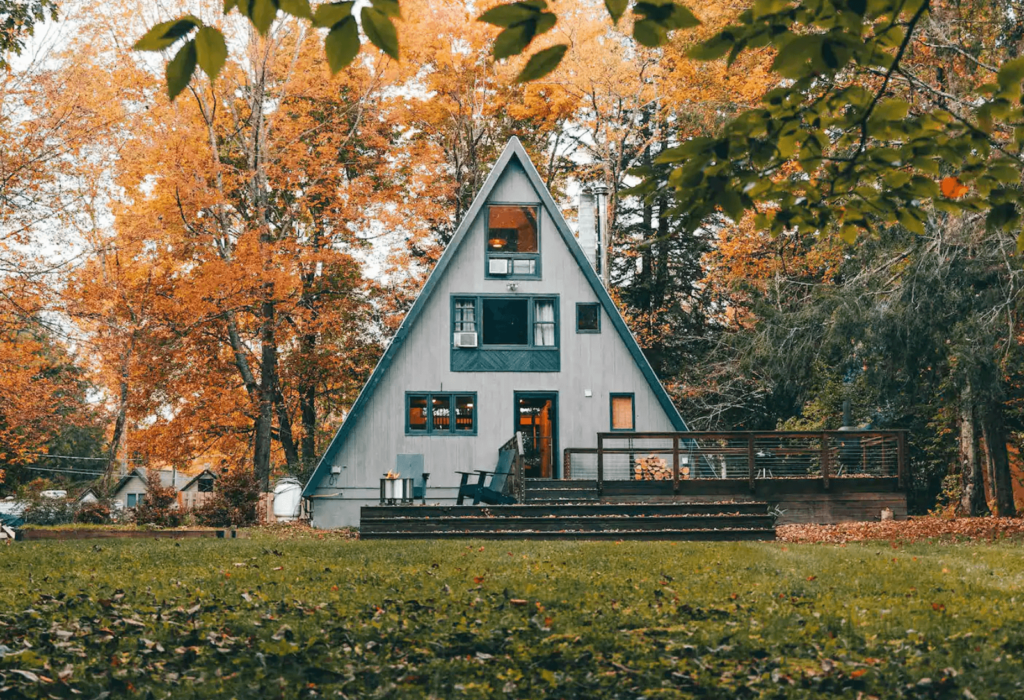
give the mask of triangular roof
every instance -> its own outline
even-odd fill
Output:
[[[358,397],[347,417],[335,435],[303,491],[304,498],[312,495],[336,453],[368,404],[377,386],[395,358],[435,288],[447,269],[495,186],[513,158],[517,160],[554,222],[556,229],[579,266],[615,328],[676,430],[683,431],[687,430],[684,422],[625,323],[614,303],[597,276],[524,148],[518,138],[512,137],[495,164],[409,312]]]
[[[75,502],[80,502],[90,494],[99,501],[101,496],[95,487],[88,487],[79,493],[75,498]]]
[[[115,494],[131,479],[138,476],[148,488],[148,481],[147,470],[135,468],[121,477],[114,489]],[[163,470],[157,470],[160,478],[161,485],[167,487],[173,487],[178,490],[176,483],[179,478],[186,478],[187,474],[182,474],[174,470]]]
[[[218,475],[208,468],[207,468],[202,471],[191,478],[188,482],[181,486],[178,490],[183,491],[187,490],[191,485],[205,475],[209,475],[215,480],[219,479]]]

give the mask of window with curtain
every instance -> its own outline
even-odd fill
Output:
[[[459,332],[474,332],[477,330],[476,317],[476,298],[462,298],[455,300],[454,316],[454,331]]]
[[[557,296],[518,295],[453,296],[451,310],[451,329],[454,333],[470,331],[479,333],[479,346],[472,348],[453,347],[453,353],[465,355],[482,355],[488,351],[505,351],[514,349],[554,351],[559,346],[559,300]]]
[[[626,430],[630,431],[634,430],[634,398],[633,394],[611,394],[611,430]]]
[[[555,343],[556,328],[555,323],[555,303],[553,299],[535,300],[534,313],[534,346],[541,347],[553,347]]]

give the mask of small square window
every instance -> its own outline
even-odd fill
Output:
[[[611,394],[611,430],[619,430],[630,431],[634,430],[634,398],[633,394]]]
[[[578,333],[600,333],[600,304],[596,303],[579,303],[576,307],[576,329]]]
[[[210,477],[205,477],[198,480],[197,484],[197,488],[198,492],[203,493],[212,493],[214,490],[214,479]]]

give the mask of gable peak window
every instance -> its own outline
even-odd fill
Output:
[[[486,242],[486,276],[493,278],[535,278],[540,276],[539,239],[539,205],[507,204],[494,204],[487,207]]]

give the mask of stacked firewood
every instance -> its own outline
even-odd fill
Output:
[[[633,472],[634,476],[634,480],[671,480],[673,477],[672,469],[665,460],[652,454],[646,457],[642,457],[635,459]]]

